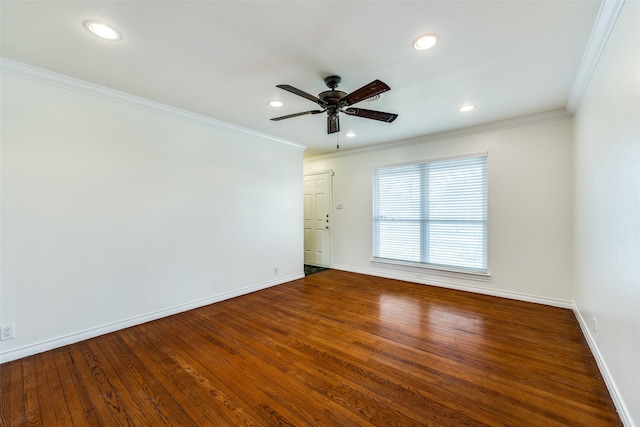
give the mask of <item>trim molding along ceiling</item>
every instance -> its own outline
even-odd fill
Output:
[[[595,22],[572,87],[565,109],[478,125],[446,131],[400,141],[359,148],[305,158],[304,161],[313,161],[325,158],[334,158],[359,153],[414,145],[437,140],[476,134],[563,119],[572,117],[575,113],[588,84],[590,78],[598,62],[617,19],[624,4],[625,0],[602,0]]]
[[[159,114],[166,116],[209,127],[222,128],[250,135],[304,150],[308,147],[305,145],[219,120],[133,95],[43,69],[0,57],[0,72],[7,74],[25,78],[42,83],[70,90]]]
[[[439,140],[466,136],[535,124],[571,118],[571,115],[565,110],[557,110],[549,112],[536,114],[498,121],[451,130],[388,143],[385,143],[357,148],[305,158],[304,161],[314,161],[326,158],[333,158],[372,151],[411,146]]]
[[[414,145],[439,139],[486,132],[571,117],[576,111],[592,74],[597,64],[616,21],[626,0],[603,0],[601,5],[589,40],[586,47],[567,102],[566,109],[475,126],[423,136],[406,140],[312,157],[305,160],[339,156],[393,147]],[[83,93],[171,117],[206,126],[229,129],[305,150],[305,145],[188,111],[84,81],[36,67],[0,57],[0,72]]]
[[[594,70],[598,62],[621,10],[624,4],[625,0],[603,0],[594,24],[593,29],[584,53],[570,93],[566,108],[570,115],[574,115],[579,105]]]

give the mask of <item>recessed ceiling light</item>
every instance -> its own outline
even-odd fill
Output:
[[[471,111],[475,109],[475,106],[473,105],[466,105],[459,108],[460,113],[461,112],[467,112]]]
[[[438,35],[430,33],[422,35],[416,39],[415,39],[413,43],[413,47],[418,50],[424,50],[429,49],[436,45],[438,41]]]
[[[272,107],[279,108],[283,106],[283,104],[281,101],[277,100],[272,100],[268,102],[268,105]]]
[[[345,136],[351,138],[355,137],[357,135],[352,131],[350,131],[346,133]]]
[[[97,36],[104,39],[113,41],[118,40],[122,38],[121,34],[114,28],[108,25],[101,22],[95,21],[85,21],[84,26],[88,31]]]

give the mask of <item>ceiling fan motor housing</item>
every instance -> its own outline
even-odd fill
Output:
[[[341,99],[345,97],[347,93],[342,91],[336,90],[328,90],[330,91],[325,91],[319,94],[318,97],[322,102],[318,105],[325,106],[338,106]]]

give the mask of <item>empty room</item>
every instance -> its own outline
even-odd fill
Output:
[[[640,421],[640,115],[640,2],[636,0],[515,1],[0,1],[0,426],[247,426],[638,426]]]

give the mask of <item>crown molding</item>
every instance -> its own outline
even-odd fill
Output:
[[[356,148],[343,151],[304,158],[304,161],[313,161],[369,152],[412,146],[435,141],[479,134],[552,121],[572,118],[566,110],[556,110],[548,112],[519,117],[478,125],[430,134],[414,138]]]
[[[73,91],[140,109],[173,118],[196,124],[219,129],[226,129],[283,144],[303,150],[307,149],[305,145],[267,134],[178,108],[116,90],[33,66],[0,57],[0,73],[7,74],[28,79],[49,85]]]
[[[593,73],[597,65],[622,8],[624,4],[625,0],[603,0],[600,6],[593,28],[574,81],[568,100],[566,109],[572,116],[575,114]]]

